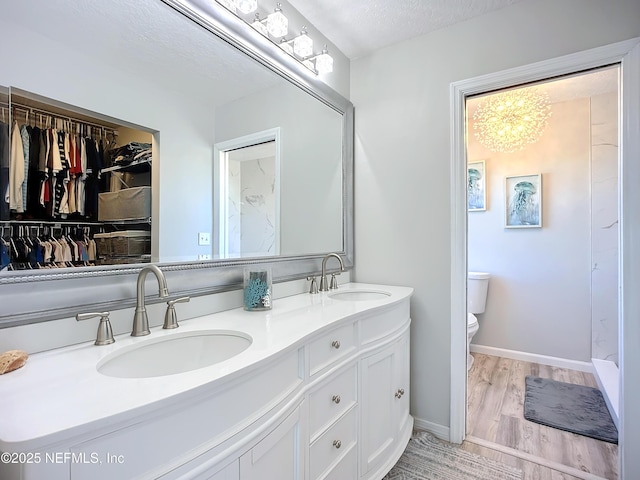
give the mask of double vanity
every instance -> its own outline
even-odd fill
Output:
[[[87,343],[32,355],[25,367],[0,378],[0,478],[47,479],[181,478],[226,480],[349,479],[381,479],[400,457],[411,435],[413,420],[409,413],[409,304],[412,288],[350,283],[328,292],[301,294],[275,300],[271,311],[247,312],[240,308],[182,321],[178,329],[153,328],[147,337],[117,336],[115,343],[103,346]]]

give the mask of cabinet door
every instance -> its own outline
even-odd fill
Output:
[[[248,452],[240,457],[240,480],[302,480],[304,473],[304,459],[302,446],[301,419],[300,406],[266,437]]]
[[[410,340],[409,331],[407,331],[395,346],[395,379],[394,410],[395,408],[394,417],[395,432],[399,433],[405,430],[410,417],[409,407],[410,409]]]
[[[401,338],[378,353],[362,360],[362,387],[361,398],[362,412],[361,439],[361,474],[364,476],[382,463],[388,461],[391,452],[395,447],[400,433],[406,429],[409,420],[410,374],[410,360],[409,351],[410,335],[408,330]]]
[[[393,423],[394,403],[396,399],[393,395],[397,389],[395,379],[395,348],[389,347],[380,352],[362,360],[362,380],[361,403],[362,407],[361,432],[361,474],[364,475],[374,468],[380,462],[386,460],[393,445],[395,427]]]

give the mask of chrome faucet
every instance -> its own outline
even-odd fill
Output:
[[[153,273],[157,279],[159,287],[159,298],[166,298],[169,294],[165,277],[162,271],[155,265],[151,264],[143,267],[138,274],[137,283],[137,303],[134,315],[132,332],[130,336],[142,336],[150,334],[147,312],[146,313],[144,288],[146,276],[149,272]]]
[[[331,253],[326,255],[323,259],[322,264],[322,270],[319,291],[329,291],[329,286],[327,281],[326,272],[326,263],[329,258],[334,257],[339,261],[340,265],[340,271],[345,271],[344,264],[342,259],[337,253]],[[337,288],[337,282],[332,281],[331,289]],[[332,279],[335,280],[335,277]]]

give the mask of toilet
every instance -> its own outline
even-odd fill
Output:
[[[490,274],[483,272],[468,272],[467,291],[467,319],[468,323],[467,328],[467,368],[470,369],[473,363],[474,359],[469,350],[469,346],[473,337],[478,330],[479,326],[476,315],[484,313],[485,309]]]

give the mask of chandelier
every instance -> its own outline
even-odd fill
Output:
[[[551,113],[548,96],[544,93],[529,89],[517,89],[489,96],[485,101],[479,104],[473,116],[475,135],[481,144],[492,151],[509,153],[522,150],[528,145],[534,143],[540,138],[546,127]]]

